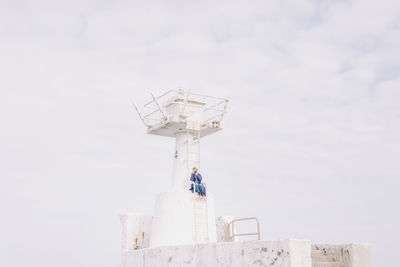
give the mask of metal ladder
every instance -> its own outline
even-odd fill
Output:
[[[193,167],[197,167],[200,172],[200,134],[199,132],[196,137],[188,133],[187,134],[186,144],[187,148],[187,177],[190,177],[191,172]]]
[[[207,199],[199,196],[195,193],[193,196],[193,207],[194,221],[195,235],[195,239],[197,243],[205,243],[209,242],[208,219],[208,210]],[[186,142],[187,144],[187,177],[189,178],[193,167],[197,167],[200,171],[200,132],[195,136],[188,133]],[[194,182],[193,184],[194,188],[195,186]]]
[[[205,198],[198,197],[195,193],[194,198],[194,208],[193,206],[194,214],[194,220],[195,234],[196,234],[195,238],[197,243],[208,243],[209,241],[208,220],[208,210],[207,199]]]

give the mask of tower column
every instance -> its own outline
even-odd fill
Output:
[[[191,170],[194,166],[199,167],[199,140],[197,140],[195,135],[189,132],[181,132],[176,134],[175,149],[173,165],[172,187],[173,191],[186,191],[189,189],[190,183],[189,181]]]

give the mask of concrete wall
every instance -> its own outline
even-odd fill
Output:
[[[155,248],[151,248],[133,251],[124,251],[123,256],[122,267],[167,267],[171,266],[192,267],[250,267],[254,266],[277,267],[311,267],[311,245],[310,241],[302,240],[279,240],[277,241],[256,241],[216,243],[181,246],[174,246]]]
[[[155,209],[150,247],[171,246],[194,244],[199,243],[197,237],[195,221],[196,223],[196,202],[199,197],[187,190],[187,192],[170,192],[158,194]],[[207,198],[202,199],[207,207],[207,215],[203,218],[208,227],[207,236],[208,234],[208,242],[216,242],[217,240],[214,204],[213,194],[209,192],[207,194]]]
[[[220,216],[216,217],[216,224],[217,238],[217,242],[228,242],[233,241],[232,238],[232,231],[230,227],[229,228],[229,223],[235,218],[232,216]]]
[[[371,267],[370,250],[370,245],[366,244],[341,244],[337,245],[323,244],[313,244],[312,247],[312,266],[315,267]]]
[[[216,266],[220,267],[237,266],[309,267],[371,267],[370,244],[315,244],[311,245],[309,241],[297,240],[263,241],[231,242],[231,231],[228,225],[232,220],[233,216],[221,216],[217,218],[216,223],[218,243],[213,243],[194,245],[161,247],[149,249],[152,230],[153,217],[132,213],[128,213],[120,215],[122,226],[122,267],[177,266]]]
[[[133,250],[145,248],[149,247],[150,242],[153,217],[134,213],[126,213],[120,215],[120,218],[122,226],[122,251],[129,250]]]

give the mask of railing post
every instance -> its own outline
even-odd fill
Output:
[[[160,111],[163,115],[164,119],[167,119],[167,116],[164,111],[157,99],[152,92],[151,95],[152,96]]]
[[[250,217],[248,218],[244,218],[236,219],[232,220],[229,224],[229,228],[231,224],[232,226],[232,240],[234,241],[235,236],[246,236],[257,235],[257,239],[260,240],[260,233],[259,222],[257,218],[255,217]],[[241,221],[245,221],[246,220],[255,220],[257,224],[257,233],[249,233],[239,234],[235,234],[234,230],[234,226],[235,222]]]
[[[149,126],[145,121],[145,120],[136,104],[137,103],[132,103],[136,110],[143,123],[146,127],[150,127]]]

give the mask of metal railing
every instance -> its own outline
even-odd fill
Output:
[[[188,102],[193,101],[203,102],[205,104],[204,109],[204,118],[200,125],[206,125],[208,122],[213,121],[221,122],[224,118],[227,112],[227,107],[229,100],[224,98],[191,93],[190,91],[178,90],[170,90],[158,96],[151,94],[152,100],[146,103],[140,108],[134,103],[133,103],[139,116],[146,127],[150,127],[169,119],[165,109],[165,104],[169,103],[179,96],[183,98],[184,102],[179,102],[181,106],[180,111],[180,116],[185,117],[186,107],[196,106]]]
[[[248,217],[246,218],[241,218],[232,220],[228,225],[228,226],[231,230],[231,240],[234,241],[234,238],[237,236],[257,236],[258,240],[260,240],[260,231],[259,222],[257,218],[255,217]],[[235,226],[235,222],[244,221],[249,221],[251,220],[255,220],[257,224],[257,232],[250,233],[246,233],[236,234],[234,224]]]

